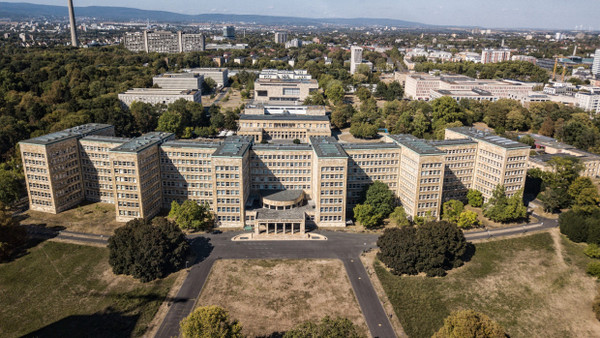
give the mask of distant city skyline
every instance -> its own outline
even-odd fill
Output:
[[[402,0],[371,0],[367,3],[363,0],[308,0],[301,2],[284,2],[276,0],[256,0],[251,2],[246,0],[231,0],[224,2],[180,0],[163,1],[159,0],[134,1],[130,0],[103,0],[102,2],[90,0],[74,0],[75,7],[92,6],[109,6],[126,7],[150,10],[160,10],[183,14],[209,14],[213,13],[303,17],[315,18],[386,18],[418,22],[426,24],[449,26],[478,26],[486,28],[539,28],[562,29],[598,30],[600,25],[597,18],[600,11],[600,0],[577,0],[573,1],[555,0],[507,0],[499,1],[461,0],[452,2],[445,0],[424,0],[417,2]],[[33,0],[31,1],[9,1],[13,2],[26,2],[40,4],[67,6],[67,0]]]

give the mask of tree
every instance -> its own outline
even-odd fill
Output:
[[[109,263],[112,267],[115,274],[126,274],[145,282],[164,277],[182,268],[190,248],[185,236],[177,225],[161,217],[157,217],[152,221],[144,219],[135,219],[126,223],[123,227],[116,229],[114,235],[108,239],[109,257]]]
[[[13,171],[0,168],[0,203],[6,205],[10,205],[17,201],[20,197],[23,191],[23,187],[20,175]]]
[[[135,122],[136,130],[141,133],[145,133],[150,132],[156,130],[159,118],[162,108],[160,105],[153,105],[148,103],[136,101],[131,104],[129,108]]]
[[[582,242],[588,242],[589,228],[588,216],[584,213],[571,210],[561,214],[558,221],[560,230],[560,232],[568,237],[572,241],[577,243]]]
[[[203,83],[202,86],[202,93],[205,94],[211,93],[216,87],[217,85],[214,79],[210,78],[205,78]]]
[[[344,105],[339,105],[334,108],[331,114],[331,122],[333,126],[340,129],[346,127],[348,123],[348,121],[352,116],[355,112],[353,107],[349,104],[342,104]]]
[[[344,89],[341,84],[336,82],[332,84],[325,90],[325,94],[329,100],[330,99],[335,104],[341,103],[343,100],[345,93]]]
[[[372,228],[380,224],[384,217],[381,213],[377,213],[375,208],[370,204],[357,204],[353,209],[354,217],[358,223],[362,225],[367,228]]]
[[[479,226],[480,222],[479,222],[477,213],[469,210],[465,210],[459,215],[457,223],[458,228],[467,229]]]
[[[442,219],[455,223],[458,223],[459,217],[462,212],[463,212],[464,208],[464,207],[463,203],[457,200],[452,199],[444,203],[443,204],[443,210]]]
[[[473,207],[481,207],[483,204],[483,197],[481,192],[477,190],[473,189],[469,189],[467,193],[467,196],[468,204],[472,206]]]
[[[0,204],[0,262],[4,261],[12,256],[18,248],[27,242],[27,232],[12,215],[12,212],[5,207],[1,202]]]
[[[157,129],[155,130],[160,131],[174,133],[180,137],[183,132],[184,126],[182,122],[182,117],[180,113],[166,111],[168,112],[163,113],[158,120]]]
[[[285,338],[313,338],[320,337],[343,338],[358,338],[363,336],[356,325],[352,323],[349,319],[340,317],[333,319],[328,316],[322,318],[320,322],[316,323],[308,321],[300,324],[288,331],[282,336]]]
[[[352,123],[351,125],[350,132],[354,137],[359,138],[367,139],[369,138],[373,138],[377,136],[377,132],[378,128],[375,126],[369,123]]]
[[[380,181],[375,181],[369,187],[366,192],[365,204],[370,204],[375,208],[375,212],[381,214],[385,218],[393,211],[395,203],[395,198],[393,192],[389,189],[388,185]]]
[[[401,206],[397,206],[394,210],[389,216],[392,221],[399,227],[401,227],[410,226],[411,224],[410,220],[408,218],[404,208]]]
[[[429,276],[444,276],[447,270],[461,266],[463,262],[463,257],[467,254],[468,245],[462,232],[455,224],[443,221],[425,223],[417,227],[390,228],[385,230],[383,235],[379,237],[377,244],[380,249],[377,257],[397,275],[406,274],[412,275],[424,272]]]
[[[497,338],[502,338],[506,337],[505,331],[499,324],[488,317],[487,315],[470,310],[461,310],[463,311],[454,312],[444,320],[444,324],[440,330],[433,335],[433,338],[478,338],[482,337]]]
[[[186,200],[180,205],[175,201],[172,202],[171,207],[168,217],[174,221],[179,227],[183,229],[204,230],[208,230],[212,228],[214,224],[214,216],[210,211],[209,205],[203,204],[199,204],[195,201],[191,200]]]
[[[356,95],[362,103],[368,99],[371,98],[371,89],[370,91],[367,87],[361,86],[355,91]]]
[[[215,337],[226,338],[243,338],[242,327],[236,320],[231,320],[227,311],[219,306],[213,305],[198,308],[180,322],[181,333],[184,338],[211,338]]]
[[[506,197],[505,190],[503,185],[498,185],[494,190],[490,199],[483,207],[485,217],[497,222],[507,223],[527,218],[527,209],[523,203],[522,198],[522,193],[520,192],[515,194],[509,198]]]

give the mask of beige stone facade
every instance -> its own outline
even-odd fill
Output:
[[[73,207],[84,200],[115,203],[117,221],[154,217],[162,208],[167,210],[173,201],[182,202],[188,199],[208,205],[215,214],[218,227],[254,226],[255,231],[303,231],[309,225],[332,227],[345,227],[349,212],[360,200],[361,192],[376,180],[389,186],[410,217],[439,217],[442,203],[449,199],[465,199],[467,189],[479,189],[487,200],[497,184],[504,184],[507,194],[511,195],[523,188],[529,151],[527,145],[464,127],[447,129],[444,141],[424,141],[409,135],[388,135],[383,143],[343,144],[328,136],[307,136],[307,144],[282,143],[258,144],[252,137],[240,135],[230,137],[220,142],[175,140],[173,134],[157,132],[130,139],[114,137],[112,125],[89,125],[21,142],[21,148],[27,180],[31,209],[54,213]]]
[[[254,82],[254,100],[260,102],[267,102],[271,101],[284,102],[303,102],[308,97],[311,92],[318,90],[318,84],[316,80],[310,79],[259,79]]]
[[[245,135],[254,137],[256,142],[261,142],[264,140],[287,140],[292,141],[297,139],[306,143],[311,136],[331,136],[331,125],[327,116],[297,115],[258,115],[242,114],[239,121],[238,135]]]

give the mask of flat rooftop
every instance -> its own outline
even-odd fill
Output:
[[[501,147],[508,149],[517,148],[530,148],[530,146],[525,144],[502,137],[489,132],[478,130],[474,128],[470,127],[455,127],[453,128],[447,128],[450,130],[461,134],[476,140],[482,141]]]
[[[303,190],[287,190],[277,191],[265,190],[259,192],[262,197],[272,201],[278,201],[283,202],[290,201],[294,201],[300,197],[304,194]]]
[[[189,148],[197,148],[216,149],[220,146],[220,142],[210,142],[190,140],[170,140],[163,143],[162,146],[165,147]]]
[[[415,136],[406,134],[399,134],[395,135],[388,135],[392,140],[401,145],[415,152],[420,155],[438,155],[445,154],[445,152],[435,147],[424,140],[416,138]]]
[[[310,142],[314,150],[318,157],[341,158],[347,158],[348,156],[342,147],[335,138],[331,137],[322,137],[310,136]]]
[[[381,142],[383,143],[340,143],[340,144],[344,150],[360,150],[381,149],[399,149],[398,145],[394,143],[385,143]]]
[[[155,78],[198,78],[202,75],[197,73],[181,72],[183,73],[165,73],[152,77]]]
[[[281,83],[288,84],[292,83],[313,84],[317,84],[317,81],[314,79],[299,79],[279,78],[259,78],[254,81],[257,83],[267,83],[274,84]]]
[[[157,95],[161,96],[172,95],[193,95],[199,92],[199,90],[187,89],[181,90],[183,89],[174,89],[152,88],[133,88],[119,94],[138,95]]]
[[[113,126],[106,124],[91,123],[79,126],[37,137],[26,140],[21,141],[18,143],[23,143],[43,145],[47,145],[51,144],[72,138],[81,138],[98,132],[104,130],[113,128]]]
[[[273,114],[261,115],[245,114],[241,114],[239,120],[256,120],[279,121],[277,120],[284,121],[329,121],[329,117],[322,115],[310,115],[288,114]]]
[[[81,141],[86,141],[99,142],[108,143],[123,144],[123,143],[131,141],[131,138],[117,137],[113,136],[91,135],[81,138]]]
[[[143,135],[139,137],[133,139],[111,150],[113,152],[138,153],[143,150],[153,145],[160,144],[169,139],[173,139],[176,135],[172,133],[162,132],[152,132]]]
[[[477,144],[477,142],[469,138],[464,138],[466,139],[460,139],[440,140],[428,140],[427,142],[430,144],[435,147],[441,147],[458,145]]]
[[[488,91],[478,89],[468,90],[454,90],[436,89],[432,89],[433,92],[436,92],[442,94],[442,95],[453,96],[467,97],[474,96],[493,97],[496,95],[494,95]]]
[[[287,151],[309,151],[314,148],[309,144],[295,144],[267,143],[263,144],[259,143],[253,145],[252,148],[253,150],[268,151],[289,150]]]
[[[253,140],[252,136],[241,136],[237,135],[235,136],[231,136],[225,139],[219,146],[211,156],[224,157],[242,157],[248,150],[252,144]]]

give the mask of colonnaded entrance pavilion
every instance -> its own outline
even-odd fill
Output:
[[[311,223],[313,219],[315,207],[313,202],[309,200],[303,190],[283,190],[281,191],[262,191],[251,199],[252,207],[247,210],[246,217],[246,223],[248,226],[253,225],[254,231],[253,238],[278,237],[311,237],[306,235],[307,222]]]

